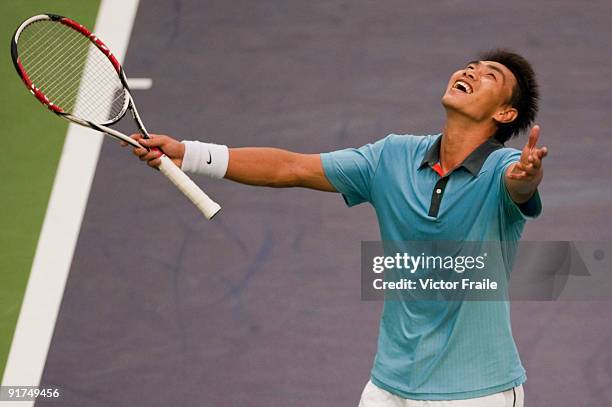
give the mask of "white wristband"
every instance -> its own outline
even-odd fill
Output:
[[[224,177],[228,168],[229,158],[229,150],[227,146],[208,143],[204,143],[197,141],[181,141],[185,146],[185,151],[181,167],[182,171],[197,174],[202,174],[212,178],[220,179]]]

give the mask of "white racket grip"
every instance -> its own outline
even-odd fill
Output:
[[[176,187],[196,205],[208,220],[209,220],[218,213],[221,207],[204,193],[193,181],[166,156],[162,154],[161,159],[161,163],[158,168]]]

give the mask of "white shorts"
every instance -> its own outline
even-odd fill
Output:
[[[376,386],[369,380],[362,393],[359,405],[359,407],[523,407],[524,403],[524,394],[522,385],[508,390],[487,396],[469,399],[436,401],[418,400],[404,399]]]

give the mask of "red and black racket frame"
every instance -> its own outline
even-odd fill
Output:
[[[18,40],[22,30],[29,25],[37,21],[48,20],[58,22],[74,30],[89,39],[109,60],[116,71],[123,86],[126,92],[126,102],[120,114],[112,120],[104,123],[99,123],[107,126],[118,122],[129,108],[136,123],[141,133],[145,138],[149,138],[149,134],[144,125],[136,109],[127,81],[123,68],[119,62],[109,49],[99,38],[83,25],[69,18],[56,14],[46,13],[31,17],[23,22],[17,29],[14,34],[11,43],[11,55],[14,66],[18,74],[28,89],[39,101],[56,114],[76,123],[87,126],[99,131],[107,133],[123,142],[127,140],[109,133],[107,128],[102,128],[96,123],[76,117],[65,111],[59,106],[54,104],[40,89],[35,86],[22,65],[18,51]],[[129,143],[135,146],[137,144]]]

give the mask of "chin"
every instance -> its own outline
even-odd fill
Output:
[[[474,106],[468,101],[463,98],[457,97],[454,95],[446,93],[441,99],[441,103],[446,111],[447,117],[450,113],[454,116],[461,116],[475,120],[479,120],[478,115],[474,115]]]
[[[456,110],[460,111],[461,110],[462,104],[460,100],[459,100],[455,97],[447,92],[442,96],[441,101],[441,105],[448,110]]]

